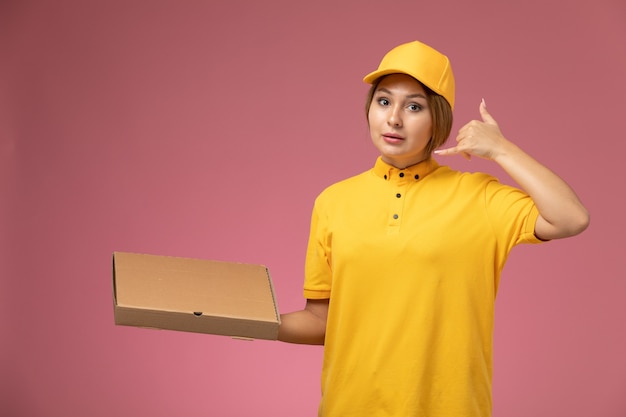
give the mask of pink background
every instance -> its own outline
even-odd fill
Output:
[[[562,175],[575,188],[592,213],[592,226],[578,238],[515,249],[505,270],[497,303],[494,405],[495,416],[626,416],[626,267],[624,249],[624,117],[626,90],[626,3],[622,0],[571,1],[531,0],[514,5],[500,1],[374,2],[362,1],[5,1],[0,2],[0,267],[0,415],[5,416],[314,416],[318,400],[322,348],[267,341],[246,342],[225,337],[114,326],[112,305],[111,254],[115,250],[267,264],[272,274],[282,312],[302,308],[301,283],[312,200],[326,185],[369,168],[377,157],[369,139],[362,109],[366,88],[361,79],[391,46],[418,38],[452,57],[458,85],[455,130],[474,117],[483,96],[506,135]],[[497,167],[484,161],[456,158],[441,161],[463,170],[486,170],[509,182]]]

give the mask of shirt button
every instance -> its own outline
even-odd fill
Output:
[[[394,219],[398,219],[399,218],[398,214],[394,214],[393,217]]]
[[[419,175],[416,174],[414,177],[417,181],[419,179]]]
[[[400,177],[404,177],[404,173],[402,172],[400,173],[399,174]]]
[[[387,175],[385,173],[384,177],[385,181],[387,179]]]
[[[399,193],[397,193],[396,196],[397,198],[401,198],[401,194]]]

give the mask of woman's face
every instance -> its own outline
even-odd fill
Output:
[[[428,158],[424,151],[432,135],[432,118],[425,89],[419,82],[412,77],[404,74],[391,74],[382,79],[375,90],[368,114],[370,134],[374,145],[378,150],[386,163],[401,169],[418,163]]]

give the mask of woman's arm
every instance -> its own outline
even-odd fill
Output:
[[[279,329],[278,340],[285,342],[302,344],[323,345],[325,337],[326,323],[329,305],[329,299],[318,300],[308,299],[303,310],[293,312],[281,315],[281,324]]]
[[[469,159],[473,155],[492,160],[499,164],[530,196],[538,208],[539,216],[535,226],[535,235],[542,240],[548,240],[568,237],[580,233],[586,229],[589,223],[589,214],[570,186],[558,176],[503,136],[497,123],[487,111],[483,100],[479,109],[483,121],[473,120],[461,128],[457,137],[457,146],[434,152],[439,155],[461,154]]]

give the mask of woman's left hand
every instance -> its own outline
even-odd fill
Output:
[[[503,153],[506,146],[509,142],[502,134],[498,125],[494,118],[488,112],[483,99],[480,104],[479,109],[482,121],[476,120],[472,120],[460,129],[456,138],[457,145],[449,148],[435,151],[434,153],[438,155],[449,155],[460,154],[469,160],[472,156],[476,156],[492,160],[495,160],[499,154]]]

